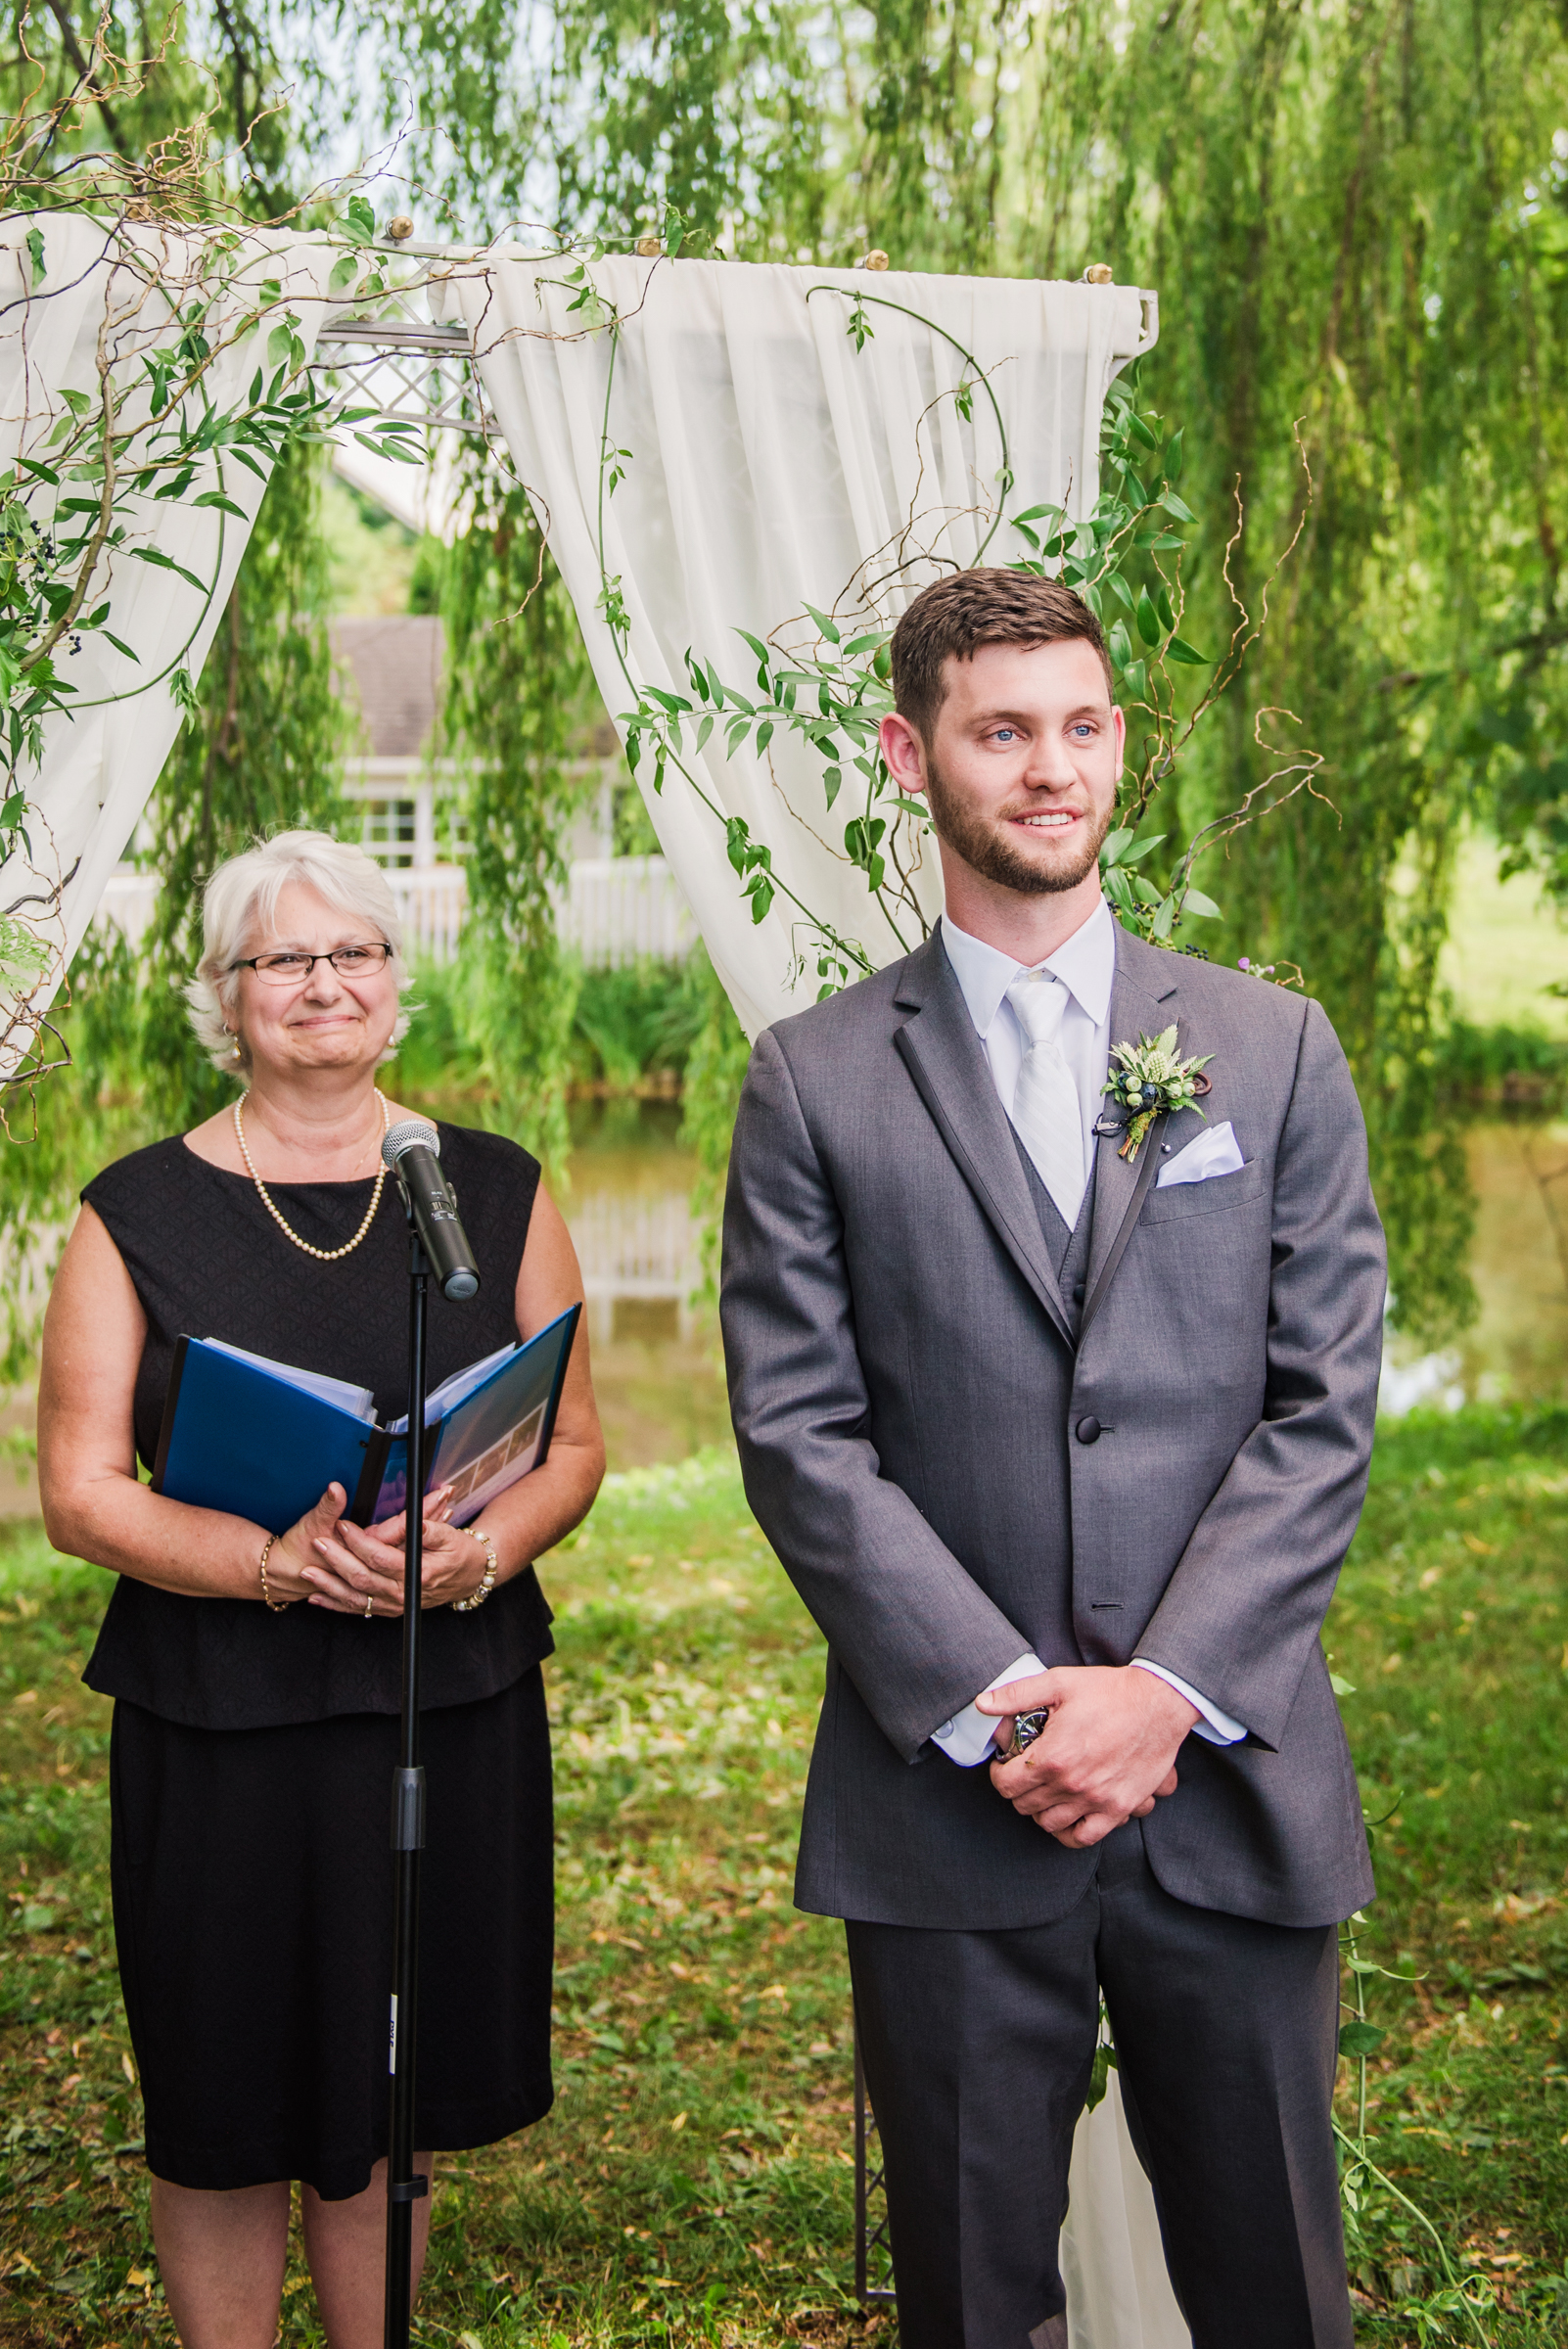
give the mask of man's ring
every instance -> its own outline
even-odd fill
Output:
[[[371,1619],[373,1607],[374,1593],[373,1589],[367,1594],[364,1615],[366,1620]]]
[[[1043,1732],[1050,1719],[1050,1708],[1043,1707],[1015,1716],[1012,1741],[1003,1759],[1009,1761],[1019,1759]]]

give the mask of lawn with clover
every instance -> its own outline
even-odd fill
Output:
[[[894,2341],[891,2314],[858,2312],[853,2294],[852,2050],[847,1974],[838,1927],[794,1913],[790,1893],[798,1812],[821,1677],[822,1646],[746,1509],[732,1455],[612,1478],[584,1530],[540,1565],[560,1643],[549,1673],[557,1747],[559,1926],[554,2112],[509,2144],[443,2162],[437,2175],[432,2257],[415,2337],[467,2349],[599,2349],[602,2344]],[[1359,1950],[1407,1981],[1367,1974],[1371,2152],[1391,2183],[1362,2197],[1352,2230],[1359,2338],[1376,2346],[1479,2337],[1470,2319],[1414,2316],[1443,2286],[1442,2256],[1399,2193],[1429,2214],[1496,2349],[1568,2341],[1568,1413],[1473,1412],[1399,1424],[1380,1440],[1372,1497],[1327,1634],[1375,1836],[1379,1888]],[[0,1999],[0,2344],[119,2349],[170,2335],[147,2226],[139,2101],[114,1969],[106,1874],[108,1706],[78,1684],[110,1578],[53,1558],[35,1526],[0,1533],[0,1854],[8,1909]],[[308,2280],[292,2265],[285,2304],[285,2349],[320,2339]],[[1346,2065],[1341,2107],[1353,2126],[1358,2074]]]

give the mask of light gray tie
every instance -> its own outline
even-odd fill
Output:
[[[1069,990],[1049,972],[1023,972],[1005,990],[1029,1042],[1018,1079],[1011,1119],[1069,1230],[1075,1229],[1085,1186],[1081,1105],[1077,1086],[1060,1045],[1060,1032],[1069,999]]]

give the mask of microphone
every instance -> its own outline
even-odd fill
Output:
[[[391,1127],[382,1143],[384,1164],[397,1174],[400,1186],[443,1296],[454,1302],[472,1298],[480,1288],[479,1272],[458,1214],[454,1196],[439,1167],[440,1142],[437,1128],[423,1119],[408,1119]]]

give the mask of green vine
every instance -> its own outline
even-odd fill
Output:
[[[320,449],[296,441],[278,461],[196,690],[197,713],[178,737],[146,812],[147,864],[160,882],[150,923],[134,948],[118,927],[95,924],[74,958],[66,995],[51,1016],[60,1063],[41,1105],[38,1086],[15,1085],[0,1096],[0,1117],[13,1143],[0,1189],[0,1382],[23,1377],[31,1363],[51,1263],[66,1233],[80,1185],[108,1160],[198,1122],[232,1097],[232,1080],[210,1068],[190,1030],[180,990],[201,952],[201,885],[218,861],[282,824],[335,825],[340,819],[345,720],[329,677],[327,559],[319,529]]]
[[[40,411],[24,418],[16,457],[0,478],[0,893],[15,877],[24,883],[0,919],[0,977],[12,1038],[29,1029],[29,999],[52,977],[58,957],[49,931],[69,877],[52,864],[36,787],[46,720],[129,702],[166,682],[187,719],[198,714],[197,689],[185,664],[218,592],[230,518],[246,521],[225,468],[239,468],[264,482],[293,446],[323,438],[329,414],[383,453],[407,453],[408,423],[342,403],[332,388],[309,373],[300,316],[279,277],[266,275],[271,255],[239,226],[193,235],[182,271],[173,274],[118,222],[93,222],[103,230],[109,282],[90,386],[48,385]],[[82,696],[69,675],[69,661],[94,635],[138,668],[142,656],[113,626],[118,582],[131,562],[170,574],[197,592],[193,616],[177,650],[164,664],[107,695]],[[367,201],[353,196],[329,243],[342,247],[329,277],[333,293],[372,302],[389,292],[384,260],[370,250],[376,223]],[[207,576],[177,562],[156,542],[163,506],[212,510],[218,519],[215,545]],[[50,258],[50,214],[39,215],[23,239],[25,314],[67,289],[61,266]],[[253,346],[255,370],[242,398],[222,406],[211,392],[217,361]],[[25,1084],[40,1073],[36,1052],[0,1082]]]
[[[1234,680],[1267,617],[1267,589],[1257,623],[1237,602],[1231,641],[1216,663],[1181,635],[1185,597],[1179,562],[1196,516],[1178,493],[1183,435],[1138,401],[1130,384],[1114,383],[1101,419],[1102,490],[1088,518],[1076,524],[1060,504],[1007,512],[1015,481],[1002,412],[979,360],[953,337],[905,305],[863,291],[823,285],[808,289],[849,300],[848,332],[859,351],[874,335],[866,305],[885,307],[930,327],[958,354],[964,373],[950,396],[964,421],[972,421],[977,392],[988,400],[998,439],[997,495],[973,558],[982,561],[1004,527],[1023,546],[1009,567],[1074,585],[1104,623],[1119,698],[1130,720],[1119,824],[1102,849],[1102,882],[1121,921],[1157,944],[1173,944],[1186,918],[1216,919],[1221,909],[1192,880],[1196,857],[1313,784],[1319,761],[1311,754],[1280,753],[1270,773],[1236,809],[1203,829],[1172,862],[1163,888],[1140,867],[1165,837],[1137,838],[1138,828],[1197,726]],[[632,704],[620,717],[633,773],[651,757],[650,790],[658,797],[672,767],[725,832],[728,857],[758,924],[782,897],[796,912],[796,973],[814,963],[820,998],[874,968],[865,945],[808,905],[779,872],[772,847],[715,802],[694,763],[719,727],[728,759],[748,744],[761,761],[779,733],[808,748],[818,763],[824,807],[832,815],[850,780],[850,804],[841,843],[904,952],[929,929],[914,884],[929,820],[924,806],[899,794],[880,754],[878,725],[891,709],[889,624],[863,602],[852,618],[811,606],[765,640],[736,628],[757,662],[754,690],[744,691],[721,674],[716,659],[686,649],[687,695],[639,682],[631,667],[630,622],[620,576],[608,570],[605,513],[633,456],[617,441],[612,419],[622,318],[593,284],[586,254],[568,277],[575,311],[610,338],[600,439],[597,528],[601,611]],[[1214,672],[1185,711],[1172,668]],[[812,639],[805,652],[786,650],[781,641],[808,624]]]
[[[1479,2349],[1493,2349],[1482,2319],[1497,2307],[1490,2279],[1459,2274],[1438,2226],[1373,2158],[1367,2125],[1368,2096],[1367,2063],[1387,2035],[1366,2013],[1366,1984],[1372,1976],[1408,1984],[1414,1973],[1390,1971],[1360,1954],[1359,1928],[1365,1921],[1359,1911],[1341,1930],[1341,1960],[1350,1974],[1354,1995],[1344,2005],[1351,2018],[1339,2032],[1339,2053],[1356,2068],[1356,2121],[1353,2131],[1334,2124],[1341,2156],[1341,2194],[1350,2258],[1371,2255],[1363,2223],[1375,2196],[1385,2196],[1407,2214],[1430,2240],[1442,2280],[1433,2292],[1401,2296],[1391,2313],[1414,2328],[1422,2349],[1430,2342],[1450,2340],[1450,2323],[1457,2318]]]

